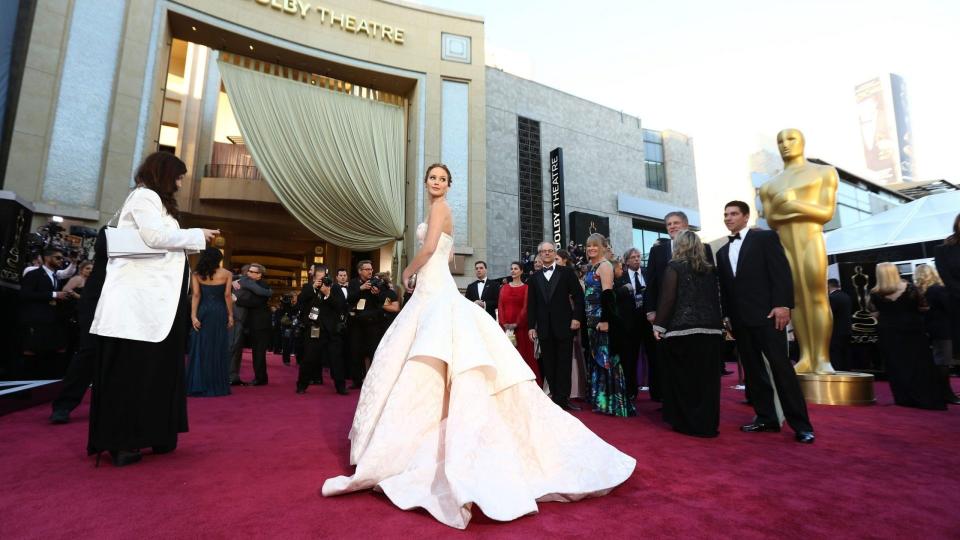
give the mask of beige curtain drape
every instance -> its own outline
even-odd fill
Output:
[[[310,230],[325,240],[353,250],[371,250],[396,241],[394,256],[399,261],[404,225],[404,116],[402,107],[337,92],[236,66],[220,60],[218,64],[228,97],[243,137],[260,172],[284,207]]]

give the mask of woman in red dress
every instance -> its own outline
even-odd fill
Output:
[[[543,383],[537,362],[534,357],[533,344],[527,336],[528,332],[527,323],[527,285],[521,281],[522,267],[519,262],[512,262],[510,272],[511,280],[500,288],[498,304],[498,321],[505,330],[512,329],[516,338],[515,343],[519,352],[524,360],[536,376],[537,382],[542,388]]]

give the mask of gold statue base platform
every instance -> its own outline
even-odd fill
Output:
[[[874,375],[852,372],[837,372],[833,374],[799,373],[797,375],[804,397],[808,402],[817,404],[862,406],[873,405],[876,401],[874,391]]]

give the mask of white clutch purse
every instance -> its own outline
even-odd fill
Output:
[[[105,230],[105,234],[107,246],[107,253],[109,258],[148,258],[163,257],[168,251],[165,249],[159,249],[150,247],[145,244],[137,229],[130,229],[126,228],[122,229],[108,226]]]
[[[153,248],[145,244],[137,229],[127,228],[122,229],[109,225],[117,220],[123,208],[133,194],[132,191],[124,203],[108,223],[105,229],[105,234],[107,246],[107,253],[109,258],[154,258],[164,256],[169,250]]]

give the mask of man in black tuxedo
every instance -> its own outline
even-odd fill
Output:
[[[841,289],[839,280],[831,278],[828,282],[828,296],[833,319],[833,326],[830,347],[830,353],[831,363],[836,371],[848,371],[850,367],[850,342],[852,331],[851,317],[852,313],[852,299]]]
[[[496,319],[496,311],[498,303],[499,291],[498,285],[494,280],[487,280],[487,265],[485,261],[477,261],[475,264],[475,269],[477,280],[471,283],[467,286],[465,297],[487,311],[490,316]]]
[[[651,325],[655,318],[660,292],[661,285],[669,262],[672,258],[672,246],[673,238],[682,230],[689,229],[689,219],[683,211],[672,211],[665,216],[664,222],[669,238],[660,239],[651,249],[645,271],[646,286],[643,296],[643,305],[646,312],[646,319]],[[657,350],[660,346],[659,342],[654,342],[646,350],[647,354],[649,390],[651,399],[658,402],[662,400],[663,372],[659,364]],[[707,258],[712,264],[714,260],[713,252],[709,245],[704,244]]]
[[[630,248],[623,256],[625,270],[619,279],[615,281],[616,297],[622,328],[621,349],[621,359],[626,381],[628,396],[635,400],[638,391],[637,372],[637,362],[641,347],[649,351],[655,344],[651,324],[647,319],[643,300],[646,284],[641,267],[641,252],[635,248]]]
[[[793,284],[789,265],[777,233],[769,230],[749,229],[749,206],[741,201],[731,201],[724,208],[724,222],[730,232],[729,243],[719,250],[717,256],[724,315],[729,318],[746,375],[746,381],[756,416],[754,422],[740,427],[743,432],[781,431],[775,407],[773,388],[775,384],[785,418],[795,433],[796,441],[811,444],[814,440],[813,428],[809,421],[805,402],[793,367],[788,358],[785,328],[790,320],[790,310],[794,305]],[[773,384],[766,375],[763,356],[768,360]]]
[[[266,269],[261,265],[256,263],[251,263],[246,274],[239,281],[240,288],[236,293],[237,299],[236,304],[246,309],[244,327],[247,332],[252,352],[255,377],[249,384],[253,386],[267,385],[268,381],[266,362],[266,352],[270,341],[271,325],[271,313],[267,303],[272,295],[272,289],[261,282]]]
[[[347,309],[347,301],[338,286],[334,291],[334,283],[324,274],[315,281],[317,285],[316,292],[304,303],[301,318],[304,324],[304,358],[300,365],[297,386],[297,394],[305,393],[308,386],[314,380],[322,380],[322,369],[321,358],[325,358],[330,365],[331,376],[334,380],[335,387],[338,394],[347,395],[342,347]]]
[[[349,368],[354,387],[359,388],[366,373],[365,358],[372,360],[383,333],[384,313],[382,307],[387,296],[387,290],[379,288],[380,280],[374,278],[372,261],[364,260],[357,264],[358,277],[351,280],[348,286],[348,305],[350,312],[349,329],[349,345],[351,357]]]
[[[538,339],[540,343],[542,371],[549,385],[552,400],[560,407],[569,410],[580,410],[569,402],[571,383],[573,335],[579,331],[585,320],[584,293],[574,270],[569,267],[557,265],[555,244],[545,241],[538,247],[543,266],[541,271],[534,273],[528,280],[528,301],[527,312],[530,340]]]
[[[46,247],[42,253],[42,265],[26,274],[21,278],[19,319],[21,328],[24,374],[31,378],[59,378],[63,376],[66,366],[61,365],[63,353],[66,346],[64,331],[58,316],[58,303],[69,299],[68,293],[61,291],[62,285],[55,274],[65,259],[62,250],[55,247]]]

